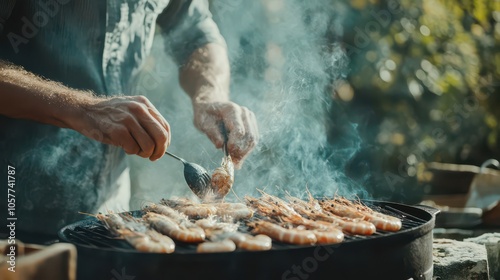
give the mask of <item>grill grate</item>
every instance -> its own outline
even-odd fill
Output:
[[[93,218],[89,218],[87,221],[68,226],[62,230],[65,241],[78,245],[87,247],[127,252],[138,252],[131,246],[125,240],[119,239],[111,235],[101,222]],[[375,204],[365,201],[365,205],[376,211],[399,218],[402,222],[402,226],[401,230],[397,232],[393,232],[378,230],[374,234],[369,236],[361,235],[355,235],[344,233],[345,235],[343,243],[355,242],[361,240],[381,238],[410,230],[425,224],[428,220],[422,219],[404,211],[379,202]],[[176,241],[176,249],[174,254],[196,253],[196,244],[189,244]],[[300,247],[300,246],[273,241],[273,250],[280,249],[287,249]],[[134,211],[129,213],[134,217],[139,217],[144,213],[141,211]],[[248,227],[240,227],[240,231],[248,231]]]

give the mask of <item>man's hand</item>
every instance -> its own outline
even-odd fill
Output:
[[[221,130],[221,124],[223,124],[228,138],[227,148],[235,166],[239,170],[245,158],[258,142],[259,135],[256,121],[254,113],[247,108],[238,105],[232,102],[193,102],[194,112],[194,123],[196,127],[207,135],[217,148],[222,148],[224,141],[224,136]]]
[[[254,114],[249,110],[234,103],[229,100],[229,83],[230,77],[229,64],[226,49],[222,46],[215,44],[207,44],[194,52],[190,57],[187,63],[180,71],[180,83],[183,88],[191,98],[194,111],[194,122],[195,126],[207,135],[217,148],[222,148],[224,139],[221,130],[221,124],[223,124],[226,130],[228,138],[228,150],[237,169],[241,168],[243,161],[257,143],[259,137],[256,120]]]
[[[104,143],[122,147],[127,154],[135,154],[154,161],[162,157],[170,143],[170,127],[168,123],[161,115],[150,101],[145,96],[134,96],[130,97],[116,97],[108,99],[98,99],[83,106],[81,110],[82,116],[76,118],[74,122],[70,125],[72,128],[89,137]]]

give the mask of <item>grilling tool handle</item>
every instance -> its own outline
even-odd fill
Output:
[[[186,163],[184,162],[186,161],[181,158],[167,151],[166,150],[165,154],[170,156],[182,162],[182,163]]]
[[[227,157],[229,154],[227,146],[228,138],[227,131],[225,126],[223,122],[221,121],[219,124],[220,131],[224,139],[224,143],[222,148],[225,156]]]

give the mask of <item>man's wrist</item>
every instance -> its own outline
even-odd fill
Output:
[[[60,102],[55,102],[54,105],[61,108],[60,110],[53,110],[53,117],[56,121],[60,123],[60,126],[73,129],[78,130],[87,113],[90,108],[100,101],[100,98],[93,96],[91,93],[71,90],[71,93],[56,93],[62,95],[61,98],[55,98]]]
[[[191,95],[191,99],[193,104],[205,103],[224,102],[229,102],[230,100],[228,92],[223,90],[212,87],[202,87],[195,93]]]

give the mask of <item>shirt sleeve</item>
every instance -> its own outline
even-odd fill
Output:
[[[183,65],[194,51],[198,48],[210,43],[215,43],[226,47],[226,43],[213,19],[209,9],[209,4],[207,0],[172,0],[167,7],[158,17],[157,22],[161,29],[166,41],[167,50],[171,53],[174,59],[179,65]]]
[[[4,1],[0,1],[0,37],[3,33],[3,30],[6,23],[6,22],[10,16],[16,2],[16,0],[2,0]]]

